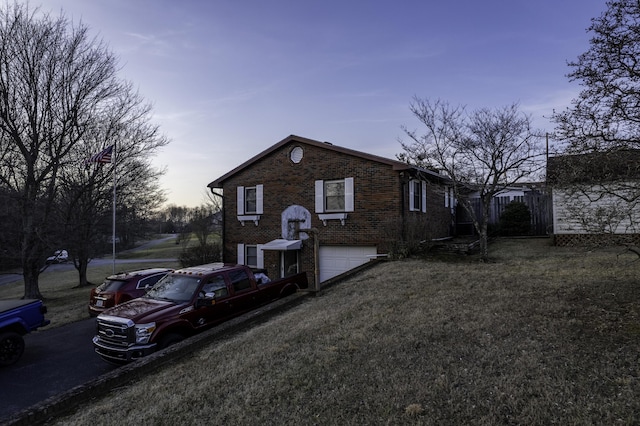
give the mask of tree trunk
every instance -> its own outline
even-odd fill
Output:
[[[479,235],[480,249],[480,255],[482,262],[488,262],[489,258],[488,251],[488,227],[486,221],[482,223],[481,228]]]
[[[78,287],[86,286],[90,284],[87,279],[87,274],[89,259],[90,261],[87,251],[80,249],[76,254],[78,255],[74,259],[74,266],[78,272]]]
[[[480,254],[481,260],[486,263],[489,259],[488,250],[488,224],[490,217],[490,212],[491,202],[494,196],[485,194],[481,197],[482,207],[482,211],[483,211],[479,226]]]
[[[24,232],[22,240],[22,248],[21,253],[24,284],[24,299],[42,299],[42,294],[40,293],[38,281],[42,259],[41,258],[42,251],[38,236],[38,229],[34,216],[29,209],[23,209],[23,226]],[[31,202],[32,207],[36,202]]]
[[[87,259],[83,259],[78,261],[76,268],[78,272],[79,282],[78,286],[81,287],[86,286],[90,284],[87,279],[88,260]]]
[[[22,299],[42,299],[43,297],[39,290],[39,285],[38,280],[40,271],[38,259],[32,259],[28,258],[23,260],[24,295]]]

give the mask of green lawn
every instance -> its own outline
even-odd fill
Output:
[[[51,320],[50,328],[59,326],[88,317],[87,309],[90,291],[93,286],[78,287],[79,279],[77,270],[73,269],[71,271],[59,272],[49,272],[45,270],[39,277],[39,287],[48,311],[46,317]],[[116,263],[116,272],[129,271],[153,267],[160,267],[179,268],[178,262],[159,262],[149,261],[144,259],[158,259],[177,258],[181,249],[181,245],[176,245],[174,241],[169,241],[139,252],[117,253],[116,259],[140,259],[140,262],[132,263]],[[113,264],[98,266],[92,265],[90,261],[87,275],[88,281],[96,285],[102,283],[105,277],[113,273]],[[21,280],[14,283],[0,286],[0,299],[21,298],[24,293],[24,282]]]

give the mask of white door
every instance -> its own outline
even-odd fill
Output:
[[[375,246],[320,246],[319,258],[320,266],[320,282],[323,282],[331,278],[370,261],[377,253]]]

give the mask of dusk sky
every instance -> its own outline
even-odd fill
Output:
[[[402,151],[398,139],[405,138],[401,126],[420,130],[420,125],[408,109],[413,97],[445,100],[454,105],[466,105],[468,109],[502,107],[518,102],[522,111],[532,116],[536,128],[552,131],[548,118],[553,111],[568,107],[580,88],[565,77],[570,70],[567,64],[589,48],[587,26],[607,8],[604,0],[460,0],[456,1],[426,0],[315,0],[43,0],[29,5],[82,22],[120,58],[122,78],[131,81],[153,106],[154,120],[172,142],[154,158],[158,166],[168,168],[161,182],[170,203],[194,207],[205,202],[206,185],[256,154],[292,134],[390,158]]]

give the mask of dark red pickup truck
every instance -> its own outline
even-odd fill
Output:
[[[92,339],[95,350],[104,360],[114,363],[125,363],[135,360],[238,315],[283,296],[289,295],[308,286],[306,272],[271,281],[263,272],[254,272],[246,266],[215,263],[177,270],[165,276],[144,296],[106,310],[97,317],[97,335]]]

